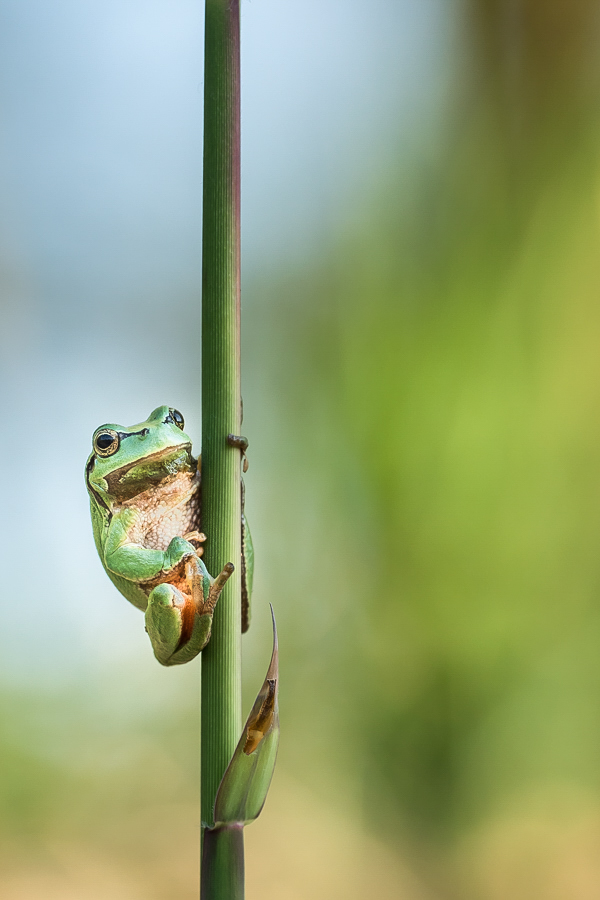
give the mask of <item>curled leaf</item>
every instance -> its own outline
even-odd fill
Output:
[[[275,618],[271,607],[273,626],[273,652],[265,680],[252,708],[235,751],[219,787],[216,797],[214,811],[215,826],[228,825],[245,825],[258,817],[266,799],[275,766],[279,737],[278,696],[278,645]]]

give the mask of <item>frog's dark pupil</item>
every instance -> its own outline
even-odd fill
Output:
[[[111,446],[114,441],[114,436],[108,433],[104,433],[99,435],[96,440],[97,447],[101,450],[107,450]]]
[[[184,419],[181,413],[178,410],[174,409],[171,412],[172,417],[176,425],[182,430],[184,426]]]

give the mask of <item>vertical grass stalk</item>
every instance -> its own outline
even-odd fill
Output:
[[[204,557],[209,571],[215,575],[229,560],[237,566],[217,604],[210,643],[202,653],[201,768],[201,803],[204,840],[201,900],[239,900],[244,896],[242,831],[232,836],[225,830],[205,831],[213,822],[213,806],[219,783],[236,747],[242,729],[241,706],[241,538],[240,451],[227,444],[227,434],[240,434],[241,420],[240,376],[240,107],[239,0],[206,0],[204,107],[202,338],[202,529],[208,536]]]

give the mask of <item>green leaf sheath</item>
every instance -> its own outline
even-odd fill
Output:
[[[273,652],[265,679],[248,718],[232,759],[226,771],[218,791],[215,806],[215,818],[217,825],[245,825],[257,818],[265,802],[275,766],[279,739],[278,691],[279,684],[278,647],[275,619],[273,615]]]

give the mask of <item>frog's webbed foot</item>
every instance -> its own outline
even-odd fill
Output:
[[[196,530],[183,534],[183,539],[191,543],[199,557],[202,556],[204,548],[201,546],[207,539],[205,534]]]
[[[146,614],[146,626],[157,660],[165,666],[178,665],[189,661],[199,654],[209,641],[211,632],[213,612],[221,592],[234,567],[229,562],[216,579],[212,580],[201,560],[197,556],[185,560],[184,575],[176,584],[165,582],[154,587],[149,596]]]

